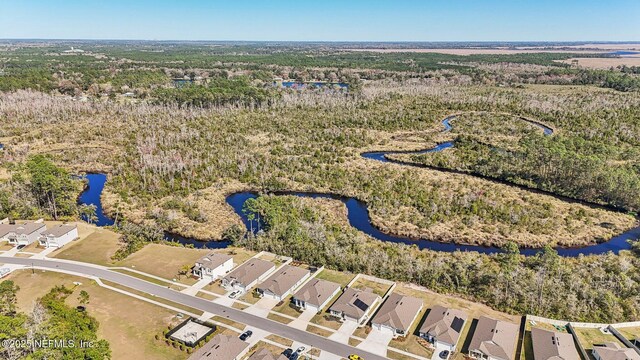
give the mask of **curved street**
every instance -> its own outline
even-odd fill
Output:
[[[20,258],[0,256],[0,263],[20,265],[56,271],[71,272],[90,277],[95,277],[111,282],[186,306],[194,308],[223,317],[299,342],[310,345],[324,351],[346,358],[351,354],[356,353],[366,359],[382,360],[384,357],[363,351],[341,343],[264,318],[244,312],[240,310],[215,303],[170,289],[96,265],[69,261]]]

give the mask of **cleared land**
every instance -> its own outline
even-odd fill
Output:
[[[574,59],[578,61],[578,66],[581,67],[596,69],[606,69],[613,68],[624,65],[629,66],[640,66],[640,56],[623,56],[625,57],[607,58],[574,58],[566,60],[560,61],[568,64],[573,64]]]
[[[86,290],[90,296],[90,302],[86,305],[87,311],[99,321],[100,325],[98,335],[110,343],[113,359],[172,359],[179,360],[188,358],[187,354],[168,346],[159,346],[153,337],[168,326],[177,324],[180,320],[176,318],[174,312],[157,306],[101,287],[92,281],[84,278],[59,273],[38,271],[32,274],[31,271],[24,270],[12,273],[6,278],[14,281],[20,288],[18,295],[18,308],[24,311],[30,311],[34,300],[46,294],[53,286],[64,285],[70,288],[74,288],[74,294],[67,299],[68,303],[73,306],[77,305],[77,296],[80,290]],[[82,285],[75,287],[72,282],[81,281]]]

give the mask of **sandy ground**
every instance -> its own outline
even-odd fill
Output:
[[[640,56],[624,56],[626,57],[612,58],[576,58],[565,60],[560,62],[571,64],[573,60],[578,60],[578,66],[580,67],[598,69],[606,69],[623,65],[632,66],[640,66]]]

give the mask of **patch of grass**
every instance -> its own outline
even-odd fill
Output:
[[[292,346],[293,342],[293,341],[274,334],[271,334],[265,337],[265,338],[272,341],[282,345],[286,347],[288,347]]]
[[[348,343],[351,346],[355,347],[361,343],[363,341],[350,337]]]
[[[574,328],[580,342],[587,352],[587,353],[591,354],[591,350],[593,349],[593,345],[606,343],[607,342],[613,342],[618,344],[624,347],[624,346],[614,335],[610,334],[605,334],[601,332],[599,328]]]
[[[239,323],[229,319],[217,315],[210,318],[213,320],[230,326],[231,327],[241,330],[245,330],[246,326],[245,324]]]
[[[316,275],[316,278],[325,280],[340,284],[343,287],[347,285],[355,276],[354,274],[346,272],[342,272],[328,269],[323,269],[320,273]]]
[[[285,298],[282,304],[273,308],[272,310],[289,316],[295,317],[297,318],[302,313],[291,301],[292,296],[287,296],[289,297]]]
[[[224,288],[221,285],[221,279],[220,281],[219,279],[214,282],[206,285],[203,289],[204,290],[217,294],[221,295],[225,295],[228,291]]]
[[[312,325],[308,325],[306,331],[317,335],[325,337],[330,337],[328,336],[332,335],[332,332],[328,331],[318,327]]]
[[[254,304],[258,302],[261,298],[258,293],[254,290],[244,294],[243,296],[238,299],[242,301],[243,301],[247,303]]]
[[[337,319],[332,317],[327,313],[319,313],[321,314],[317,314],[309,321],[312,323],[319,325],[336,330],[339,329],[342,324],[342,323],[337,320]]]
[[[371,331],[371,326],[367,325],[360,327],[356,328],[356,329],[353,333],[354,336],[364,339],[366,339],[368,335]]]
[[[198,315],[202,315],[203,313],[201,310],[193,308],[180,304],[174,302],[169,300],[151,295],[119,284],[104,280],[102,280],[102,284],[118,289],[123,290],[132,294],[136,295],[167,305],[177,308],[190,313]]]
[[[267,314],[267,318],[284,324],[289,324],[292,320],[288,318],[272,313]]]
[[[387,350],[387,357],[391,359],[398,360],[416,360],[412,357],[406,356],[406,355],[395,352],[391,350]]]
[[[238,302],[234,302],[232,305],[232,307],[240,310],[244,310],[248,308],[248,306],[244,304]]]
[[[403,337],[391,340],[389,346],[394,348],[408,352],[417,355],[428,358],[432,357],[433,351],[422,346],[418,341],[418,337],[414,335],[410,335],[406,337]]]
[[[110,230],[93,226],[78,224],[80,239],[68,244],[59,251],[49,256],[55,258],[79,261],[108,266],[112,264],[111,258],[120,246],[119,239],[120,235]]]
[[[195,295],[198,297],[209,300],[213,300],[217,299],[217,297],[213,295],[207,293],[201,292],[199,292]]]
[[[616,328],[624,337],[630,340],[637,339],[635,338],[640,338],[640,327],[628,327],[624,328]]]
[[[380,282],[367,279],[360,277],[354,283],[351,287],[356,289],[363,290],[370,289],[374,293],[382,297],[389,290],[391,286]]]
[[[125,269],[113,269],[113,271],[121,273],[149,282],[156,284],[156,285],[167,286],[175,290],[181,290],[185,288],[181,286],[173,285],[171,281],[165,280],[160,280],[156,278],[152,277],[146,276],[142,274]]]

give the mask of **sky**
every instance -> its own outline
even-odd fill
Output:
[[[203,0],[103,0],[0,0],[0,39],[32,38],[45,39],[120,39],[143,40],[248,40],[271,41],[589,41],[640,41],[640,0],[383,0]]]

